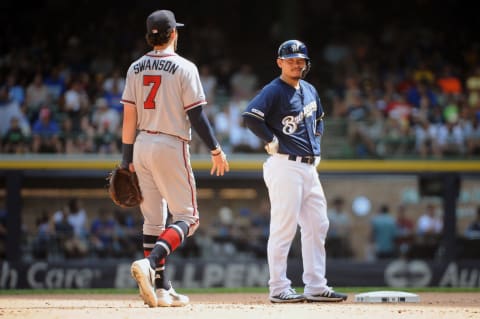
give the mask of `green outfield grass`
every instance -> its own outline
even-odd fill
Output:
[[[34,294],[138,294],[138,289],[109,289],[97,288],[95,289],[26,289],[0,290],[0,295],[11,295]],[[335,287],[335,290],[346,293],[359,293],[375,291],[400,291],[416,293],[427,292],[444,292],[448,293],[457,292],[471,292],[480,293],[480,288],[433,287],[413,288],[372,287]],[[186,289],[178,288],[177,291],[188,294],[213,293],[268,293],[267,288],[259,287],[254,287],[250,288],[204,288]],[[303,288],[297,288],[297,292],[303,292]]]

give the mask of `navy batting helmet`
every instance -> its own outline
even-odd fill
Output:
[[[302,78],[304,78],[310,69],[311,64],[306,45],[302,42],[297,40],[290,40],[283,42],[280,46],[278,50],[278,59],[300,58],[304,58],[306,61],[306,67],[302,74]]]

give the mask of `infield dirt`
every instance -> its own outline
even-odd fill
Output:
[[[250,293],[233,293],[231,294],[190,294],[191,304],[180,308],[147,308],[138,295],[95,294],[87,295],[67,294],[63,295],[59,294],[4,295],[0,296],[0,319],[12,318],[33,319],[65,319],[125,319],[129,318],[208,319],[220,318],[225,319],[272,319],[321,318],[330,319],[334,318],[343,319],[388,319],[392,318],[413,319],[433,318],[438,319],[451,319],[480,318],[480,293],[418,293],[421,302],[415,303],[394,303],[382,304],[356,303],[353,292],[346,302],[334,303],[271,304],[268,300],[266,294]]]

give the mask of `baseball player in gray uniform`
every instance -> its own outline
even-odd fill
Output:
[[[177,23],[173,13],[168,10],[157,10],[149,15],[146,21],[147,32],[146,39],[153,49],[130,65],[126,78],[126,84],[122,98],[124,112],[122,132],[123,154],[121,166],[129,168],[137,173],[144,200],[140,207],[144,218],[143,231],[143,244],[145,258],[135,261],[131,267],[131,272],[139,287],[141,297],[150,307],[165,306],[185,306],[189,301],[188,297],[176,293],[165,275],[165,259],[190,236],[194,233],[199,224],[199,212],[197,207],[196,186],[190,162],[189,144],[192,126],[211,151],[212,166],[211,173],[220,176],[229,171],[229,165],[202,107],[206,102],[196,65],[176,53],[178,34],[176,29],[184,24]],[[166,227],[167,205],[172,217],[172,223]]]
[[[281,75],[265,86],[261,91],[248,105],[243,115],[247,127],[267,143],[265,148],[270,155],[263,165],[264,180],[268,189],[271,207],[270,231],[267,250],[270,277],[269,282],[269,298],[272,303],[283,303],[307,301],[346,301],[347,295],[336,292],[328,286],[325,276],[326,253],[324,245],[329,223],[327,216],[327,203],[316,168],[320,161],[320,141],[324,130],[323,120],[324,112],[316,89],[303,79],[311,67],[306,45],[298,40],[289,40],[279,46],[277,64],[281,71]],[[301,243],[302,249],[304,294],[298,294],[291,286],[291,282],[286,276],[288,254],[297,229],[298,224],[301,229]]]

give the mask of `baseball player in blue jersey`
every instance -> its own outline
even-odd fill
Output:
[[[277,64],[282,74],[265,86],[261,91],[248,105],[243,115],[247,127],[255,134],[266,142],[265,150],[270,155],[263,165],[264,180],[268,189],[271,207],[270,231],[267,250],[270,278],[268,283],[270,301],[274,303],[283,303],[309,301],[342,301],[347,299],[347,295],[336,292],[328,286],[325,276],[326,254],[324,245],[329,223],[327,216],[327,203],[316,168],[320,161],[320,143],[324,128],[323,121],[324,112],[316,89],[303,79],[311,67],[306,45],[298,40],[289,40],[279,46]],[[304,294],[298,294],[291,286],[291,282],[287,277],[287,260],[289,251],[297,229],[298,224],[301,229],[301,238],[303,269]]]

